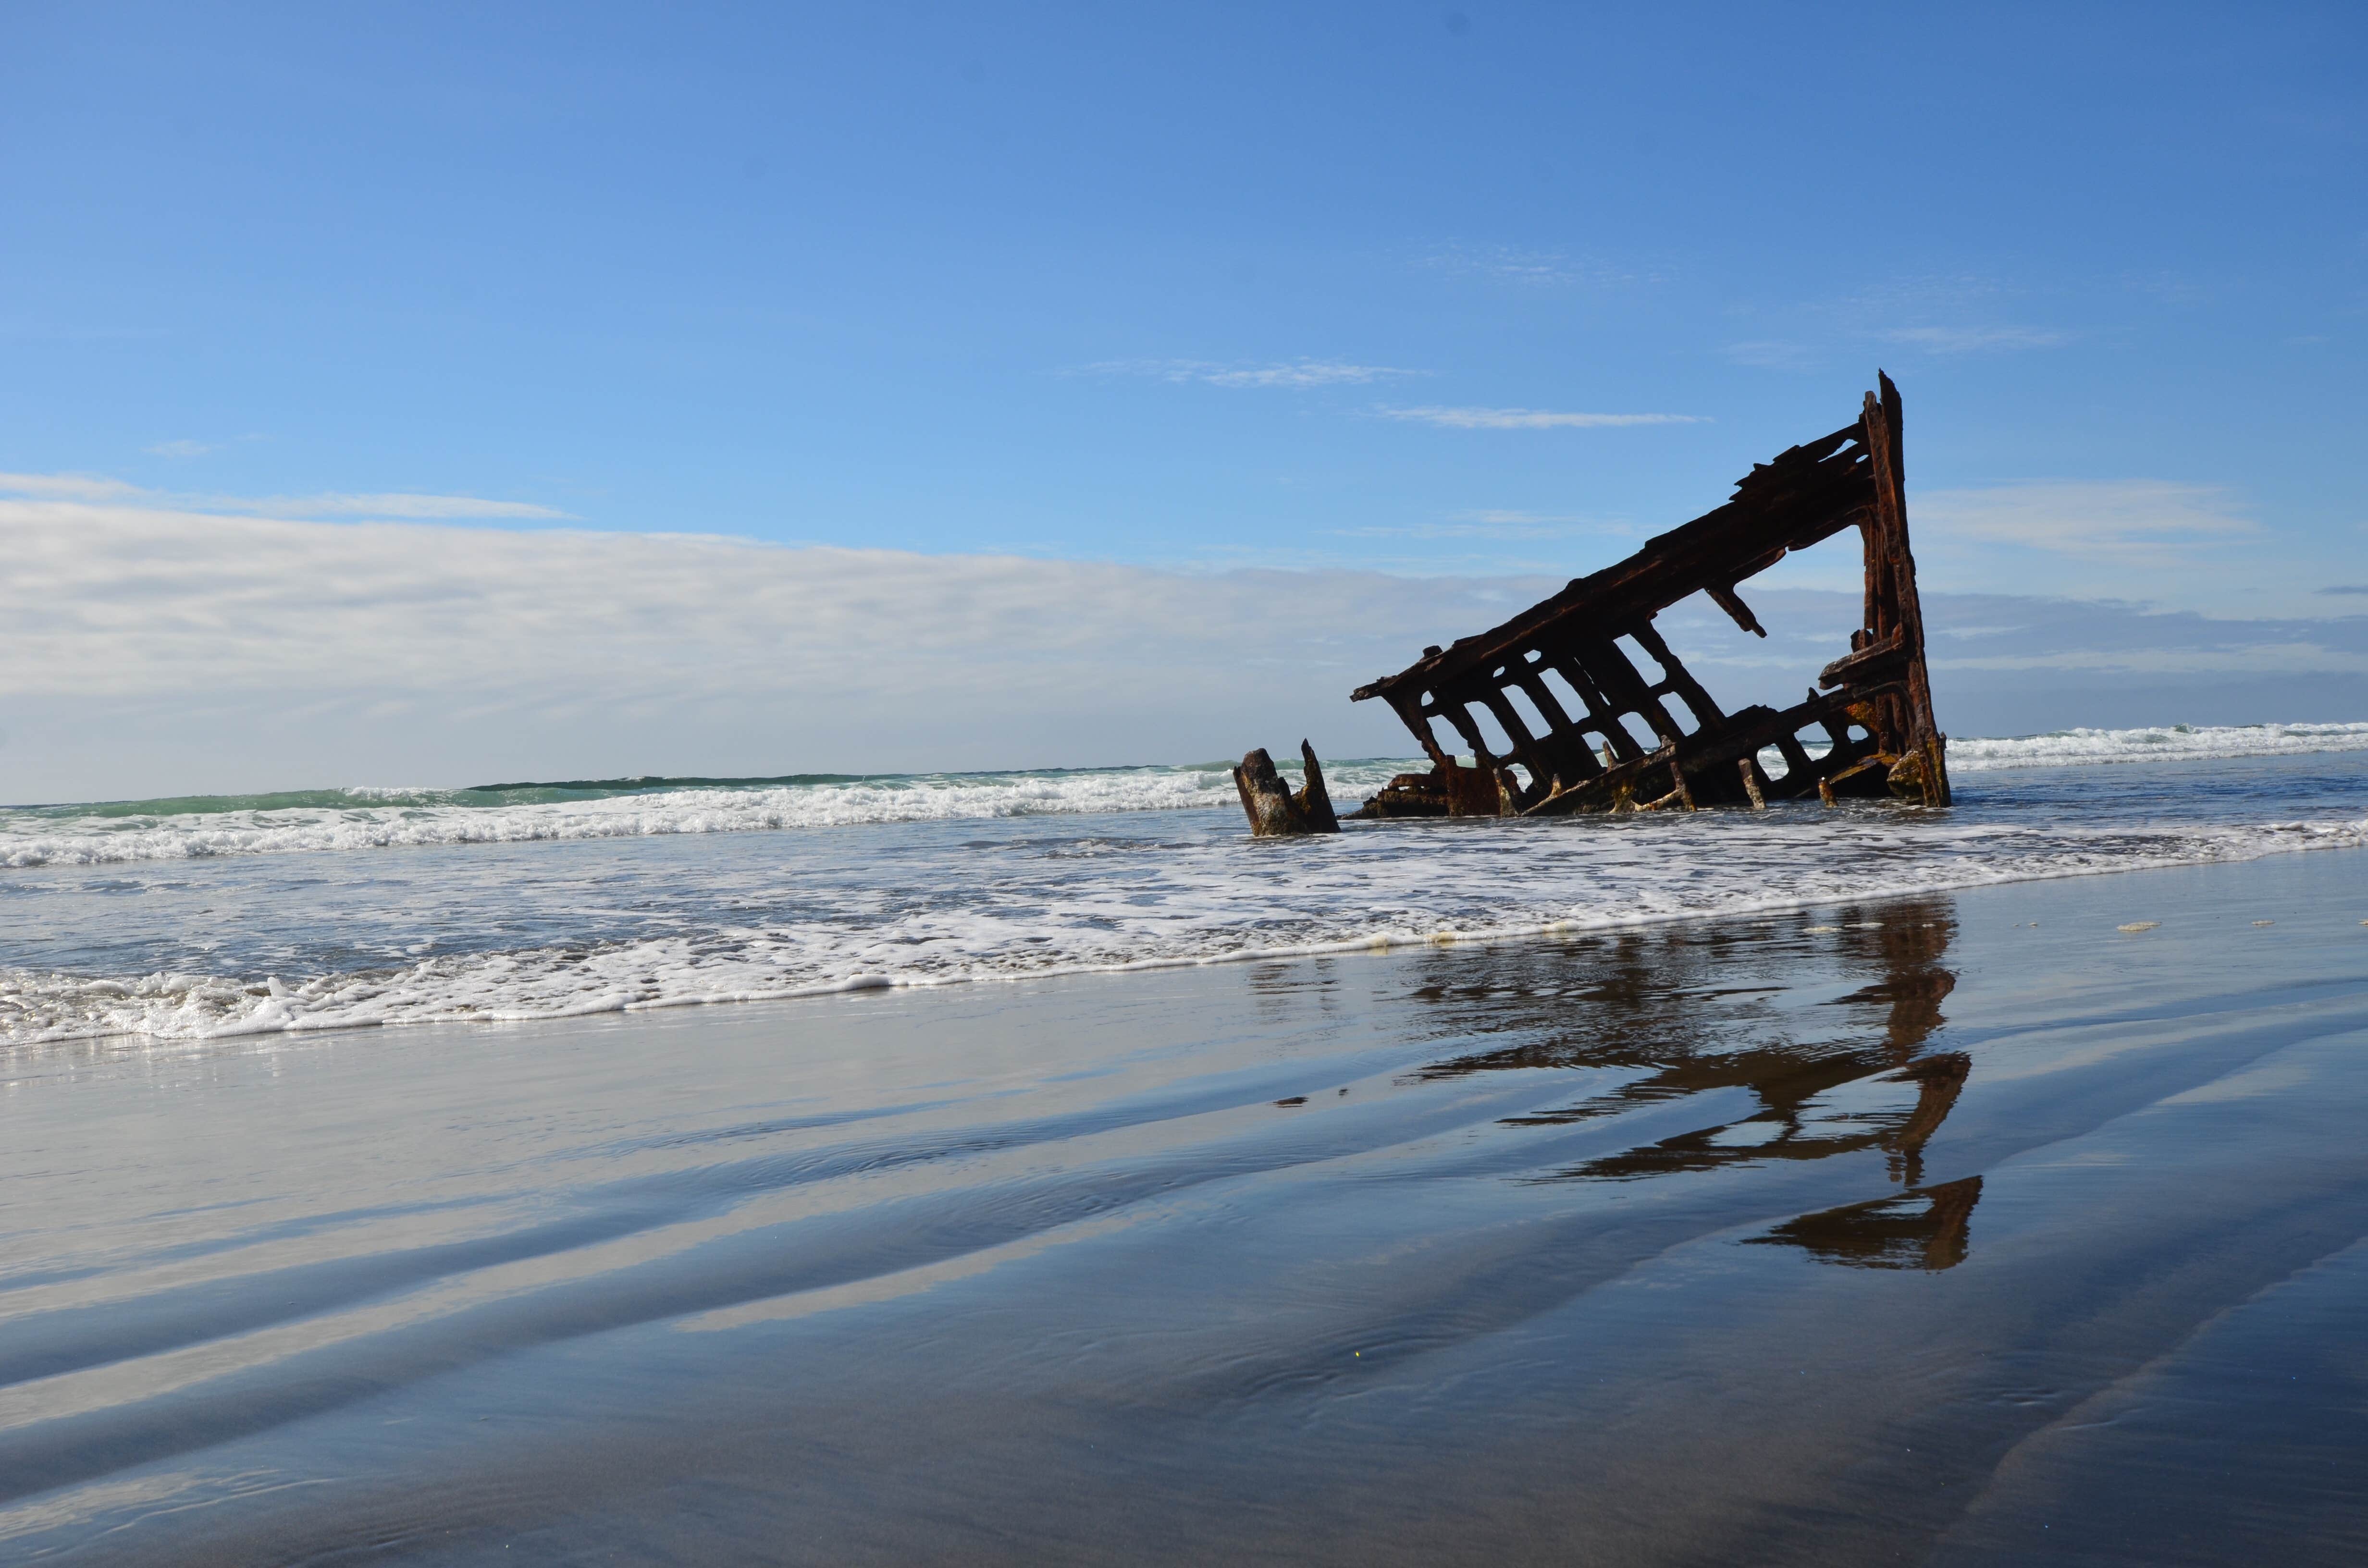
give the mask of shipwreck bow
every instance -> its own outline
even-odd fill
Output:
[[[1905,504],[1900,394],[1881,373],[1858,421],[1753,467],[1724,506],[1655,539],[1628,559],[1583,578],[1499,626],[1440,649],[1352,694],[1388,702],[1434,763],[1429,774],[1401,775],[1354,815],[1361,816],[1530,815],[1741,804],[1795,798],[1891,795],[1933,806],[1950,803],[1941,735],[1934,721]],[[1657,613],[1699,591],[1750,632],[1767,636],[1737,587],[1779,561],[1856,527],[1865,557],[1863,623],[1804,701],[1781,710],[1756,705],[1727,713],[1674,655],[1653,624]],[[1484,733],[1485,717],[1508,744],[1497,756]]]

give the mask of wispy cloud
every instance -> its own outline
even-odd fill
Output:
[[[1290,364],[1212,371],[1200,378],[1214,385],[1236,387],[1279,387],[1295,389],[1337,384],[1360,384],[1385,379],[1412,375],[1419,372],[1396,368],[1304,360]]]
[[[2359,584],[2335,585],[2319,587],[2314,591],[2321,596],[2347,596],[2368,597],[2368,585]]]
[[[1998,301],[2019,292],[2001,278],[1974,274],[1930,274],[1896,278],[1866,285],[1822,307],[1827,312],[1856,317],[1952,314],[1960,316],[1991,312]]]
[[[1426,373],[1416,369],[1331,360],[1305,358],[1250,365],[1185,359],[1136,359],[1106,361],[1077,368],[1076,374],[1144,377],[1175,383],[1195,382],[1224,387],[1301,390],[1332,385],[1362,384]]]
[[[1845,294],[1774,308],[1738,307],[1736,314],[1758,318],[1767,335],[1728,344],[1724,352],[1729,361],[1755,368],[1792,370],[1814,369],[1843,344],[1874,341],[1936,356],[2009,353],[2059,347],[2077,340],[2078,333],[1998,319],[2013,311],[2020,290],[1998,279],[1969,275],[1929,275],[1873,283]]]
[[[190,458],[205,455],[220,449],[218,445],[186,438],[166,441],[147,447],[144,450],[151,455],[171,458]]]
[[[1417,407],[1384,407],[1374,410],[1378,416],[1461,429],[1528,429],[1616,427],[1709,422],[1704,416],[1661,414],[1622,414],[1565,412],[1530,409],[1428,405]]]
[[[2070,334],[2017,325],[1965,326],[1927,325],[1884,330],[1874,335],[1883,340],[1937,354],[2001,352],[2057,347],[2072,340]]]
[[[1451,514],[1452,520],[1463,523],[1511,526],[1575,524],[1590,520],[1577,515],[1544,514],[1512,508],[1475,508]]]
[[[1605,287],[1660,281],[1657,273],[1611,262],[1595,254],[1504,245],[1455,243],[1441,247],[1424,257],[1421,265],[1433,270],[1478,277],[1510,285],[1536,287]]]
[[[62,502],[133,505],[201,513],[233,513],[268,517],[323,518],[567,520],[571,515],[541,505],[465,496],[409,493],[374,494],[330,493],[299,496],[246,497],[152,490],[105,477],[75,474],[0,473],[0,494]]]
[[[1820,361],[1820,356],[1808,345],[1788,340],[1761,339],[1729,344],[1724,352],[1731,362],[1751,368],[1793,370],[1814,369]]]
[[[2259,533],[2260,525],[2238,511],[2234,498],[2219,488],[2165,481],[2135,480],[2116,482],[2040,482],[1920,494],[1912,502],[1918,517],[1959,537],[2099,560],[2162,562]]]
[[[2132,290],[2143,294],[2166,306],[2192,307],[2209,302],[2212,297],[2211,290],[2192,278],[2168,270],[2150,272],[2130,272],[2123,275],[2123,283]]]
[[[1635,531],[1627,522],[1566,515],[1553,515],[1509,509],[1482,509],[1456,513],[1442,521],[1390,526],[1375,526],[1329,530],[1334,537],[1382,539],[1531,540],[1608,535],[1623,537]]]
[[[106,477],[67,473],[52,474],[0,473],[0,494],[40,499],[86,503],[131,500],[151,494],[139,487]]]
[[[2045,671],[2059,674],[2164,675],[2257,674],[2317,672],[2368,673],[2368,653],[2305,639],[2242,642],[2216,642],[2208,645],[2148,647],[2133,649],[2059,649],[1932,660],[1933,668],[1952,671]],[[2241,628],[2277,624],[2236,622]]]
[[[1536,572],[1442,579],[1441,550],[1408,551],[1395,575],[1360,551],[1351,569],[1181,572],[1102,562],[778,546],[713,537],[456,527],[431,521],[325,521],[173,509],[132,487],[85,476],[35,476],[4,482],[0,622],[9,627],[9,702],[74,743],[0,752],[0,799],[78,799],[186,788],[206,776],[235,788],[341,776],[351,780],[1084,764],[1237,755],[1246,739],[1310,733],[1325,755],[1381,755],[1406,742],[1381,705],[1343,700],[1356,682],[1401,666],[1415,649],[1488,626],[1599,559],[1539,561]],[[2016,682],[1986,719],[1952,719],[1971,734],[2030,726],[2031,670],[2100,671],[2087,689],[2123,670],[2264,671],[2368,668],[2368,618],[2227,622],[2061,600],[1949,595],[1928,574],[1926,613],[1949,659],[1950,713],[1965,713],[1978,678]],[[2022,486],[1914,497],[1921,547],[1946,536],[1938,510],[1952,507],[1992,533],[2032,538],[2046,517],[2104,518],[2108,543],[2153,528],[2175,539],[2237,538],[2248,525],[2217,493],[2139,481],[2111,498],[2077,486]],[[1689,662],[1732,664],[1748,678],[1713,683],[1730,704],[1794,696],[1857,613],[1856,584],[1839,596],[1757,587],[1748,596],[1775,635],[1763,644],[1708,613]],[[1439,528],[1578,528],[1588,520],[1541,511],[1487,507],[1440,518]],[[2044,722],[2123,723],[2110,702],[2074,694]],[[1793,624],[1818,639],[1785,642]]]
[[[1354,644],[1376,670],[1435,628],[1424,588],[1367,570],[1225,575],[1100,562],[783,545],[715,536],[475,528],[427,520],[350,521],[168,509],[140,499],[0,499],[0,527],[12,544],[11,570],[0,575],[0,622],[10,626],[12,691],[172,692],[213,686],[340,690],[373,682],[541,700],[552,687],[615,689],[655,699],[687,691],[728,700],[735,692],[822,693],[831,707],[891,691],[927,699],[933,710],[1009,686],[1000,708],[1023,696],[1065,723],[1067,683],[1133,705],[1184,650],[1222,696],[1231,645],[1289,648],[1312,627]],[[1553,585],[1531,579],[1507,591],[1522,603]],[[1462,582],[1445,595],[1455,610],[1478,587]]]
[[[213,498],[225,508],[249,509],[260,516],[292,517],[351,517],[399,519],[449,519],[490,518],[563,520],[571,515],[545,506],[463,496],[404,493],[385,494],[335,494],[253,499]]]

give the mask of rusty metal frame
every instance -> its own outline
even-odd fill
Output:
[[[1942,736],[1933,720],[1920,609],[1906,517],[1900,396],[1881,372],[1858,421],[1753,467],[1724,506],[1650,541],[1629,559],[1584,578],[1495,629],[1463,640],[1352,694],[1388,701],[1435,765],[1429,775],[1401,775],[1356,815],[1518,815],[1751,804],[1805,796],[1896,796],[1937,806],[1950,803]],[[1736,590],[1744,580],[1853,526],[1864,548],[1864,616],[1847,653],[1825,667],[1807,699],[1782,711],[1758,705],[1725,713],[1673,653],[1652,624],[1658,612],[1700,591],[1749,632],[1767,634]],[[1485,711],[1511,743],[1508,756],[1493,756],[1479,722]],[[1830,744],[1812,759],[1802,736],[1815,729]],[[1773,775],[1758,759],[1770,746],[1783,760]],[[1463,745],[1442,742],[1441,722]]]

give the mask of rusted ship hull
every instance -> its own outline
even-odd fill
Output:
[[[1382,699],[1395,710],[1434,764],[1429,774],[1400,775],[1355,816],[1525,815],[1750,804],[1804,797],[1893,796],[1933,806],[1950,802],[1943,740],[1933,716],[1904,490],[1901,398],[1888,377],[1881,375],[1858,421],[1755,467],[1724,506],[1650,541],[1629,559],[1588,576],[1496,628],[1460,641],[1354,692],[1354,699]],[[1653,624],[1661,610],[1701,592],[1748,631],[1766,636],[1737,586],[1783,558],[1855,527],[1864,552],[1864,623],[1804,701],[1781,710],[1757,705],[1725,712],[1670,650]],[[1483,729],[1484,715],[1507,743],[1497,756]],[[1771,769],[1759,759],[1770,748],[1782,761]]]

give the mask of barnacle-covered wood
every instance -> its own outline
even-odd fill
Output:
[[[1725,506],[1652,540],[1629,559],[1584,578],[1498,627],[1456,642],[1352,694],[1388,701],[1434,762],[1430,773],[1401,775],[1354,814],[1365,817],[1522,814],[1682,809],[1795,799],[1893,795],[1937,806],[1950,803],[1942,737],[1933,719],[1905,503],[1900,394],[1882,374],[1858,421],[1753,467]],[[1725,712],[1668,648],[1652,623],[1660,611],[1699,591],[1750,633],[1768,635],[1736,588],[1784,557],[1854,527],[1860,531],[1865,563],[1863,623],[1804,701],[1782,710],[1756,705]],[[1770,746],[1782,756],[1782,773],[1763,769],[1757,759]],[[1483,722],[1500,733],[1506,755],[1493,753]],[[1813,759],[1803,741],[1827,748]]]
[[[1255,836],[1280,836],[1338,833],[1338,822],[1326,789],[1320,765],[1308,742],[1303,741],[1302,752],[1305,780],[1301,790],[1292,793],[1280,776],[1269,753],[1262,748],[1248,753],[1232,773]]]

